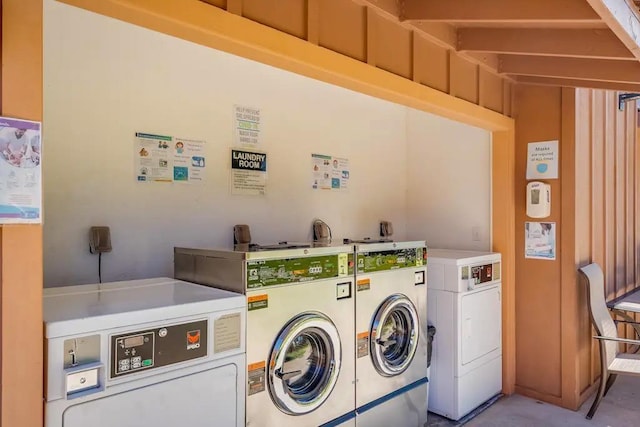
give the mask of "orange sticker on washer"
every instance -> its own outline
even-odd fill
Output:
[[[252,311],[254,310],[268,308],[268,294],[257,295],[251,296],[247,298],[248,311]]]
[[[368,279],[363,279],[357,280],[357,290],[358,292],[361,291],[369,290],[370,288],[370,279],[366,278]]]
[[[248,386],[248,395],[252,395],[261,392],[265,390],[266,376],[266,362],[264,361],[253,363],[248,365],[248,374],[247,378]]]
[[[369,353],[369,331],[363,332],[357,334],[357,358],[366,357]]]
[[[253,363],[248,365],[248,371],[264,368],[266,367],[266,362],[264,361],[259,362]]]

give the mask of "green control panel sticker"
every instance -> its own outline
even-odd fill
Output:
[[[352,252],[348,254],[348,273],[349,275],[353,275],[355,271],[355,260],[354,253]]]
[[[400,249],[384,251],[370,252],[357,253],[357,273],[364,273],[422,266],[426,263],[426,248],[412,248],[410,249]]]
[[[250,289],[268,286],[324,279],[347,276],[349,274],[347,253],[333,255],[272,260],[259,260],[247,262],[247,288]]]

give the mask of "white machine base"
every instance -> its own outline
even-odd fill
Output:
[[[72,426],[111,427],[115,426],[128,427],[136,427],[142,425],[151,425],[160,427],[183,426],[205,427],[203,420],[215,413],[216,425],[225,426],[235,426],[237,422],[235,409],[238,403],[236,400],[237,392],[235,387],[230,387],[237,376],[237,369],[243,366],[229,365],[198,373],[194,375],[179,378],[119,394],[107,398],[92,400],[67,408],[63,415],[63,426]],[[224,389],[221,385],[227,385]]]
[[[403,393],[396,395],[389,399],[372,407],[364,406],[356,411],[356,427],[387,427],[396,426],[421,427],[426,423],[427,415],[428,381]]]
[[[500,393],[502,389],[502,357],[500,356],[461,377],[457,377],[453,383],[454,387],[449,397],[442,396],[440,400],[443,406],[430,405],[429,411],[453,420],[458,420],[468,414],[490,398]]]

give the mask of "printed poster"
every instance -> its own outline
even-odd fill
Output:
[[[553,222],[525,222],[525,258],[533,259],[556,260],[556,224]]]
[[[558,179],[558,173],[559,149],[559,143],[556,139],[555,141],[547,141],[531,143],[528,144],[528,153],[526,179],[530,180],[535,179]]]
[[[235,195],[266,195],[267,170],[267,154],[262,152],[232,149],[231,152],[231,193]]]
[[[193,140],[164,135],[151,134],[138,132],[135,139],[135,164],[136,178],[138,182],[165,182],[188,183],[200,183],[204,182],[206,165],[205,152],[205,141]]]
[[[175,138],[173,161],[173,178],[174,182],[192,183],[200,184],[204,182],[205,178],[205,141],[185,139],[186,138]]]
[[[236,145],[241,145],[258,146],[261,141],[261,114],[260,109],[246,106],[234,105],[234,133]]]
[[[42,146],[41,133],[41,123],[11,118],[0,117],[0,152],[2,159],[0,163],[0,223],[6,224],[13,223],[42,223],[42,186],[41,163]]]
[[[135,151],[136,164],[135,166],[137,181],[142,182],[173,182],[173,152],[174,146],[172,136],[167,136],[143,133],[139,132],[135,134],[135,142],[136,146]]]
[[[312,186],[313,189],[333,190],[345,190],[349,188],[350,171],[349,160],[345,158],[333,157],[328,155],[316,154],[312,154],[312,175],[313,179]]]

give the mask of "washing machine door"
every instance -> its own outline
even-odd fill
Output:
[[[306,312],[295,317],[282,329],[275,341],[269,360],[269,369],[268,384],[271,397],[276,406],[285,413],[292,415],[299,415],[311,412],[321,406],[329,396],[337,382],[341,361],[341,344],[338,330],[330,319],[322,313],[314,312]]]
[[[383,301],[376,311],[371,323],[370,334],[370,355],[374,366],[380,375],[388,377],[400,374],[408,368],[415,354],[419,337],[419,323],[417,311],[414,305],[408,297],[402,294],[393,294]]]

